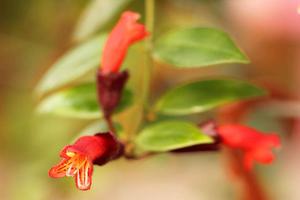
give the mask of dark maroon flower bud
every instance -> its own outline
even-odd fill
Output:
[[[104,116],[106,119],[110,118],[110,117],[115,109],[118,105],[121,99],[124,86],[129,76],[127,71],[112,73],[108,74],[104,74],[100,71],[98,71],[97,76],[97,88],[98,98],[100,105],[101,105]]]

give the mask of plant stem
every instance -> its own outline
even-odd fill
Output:
[[[147,29],[150,33],[150,35],[148,37],[147,42],[146,42],[149,49],[152,49],[152,42],[154,29],[155,13],[155,0],[145,0],[145,24]]]
[[[235,150],[223,148],[225,150],[225,154],[224,154],[227,158],[230,164],[229,166],[231,171],[232,171],[236,178],[236,181],[241,184],[241,200],[269,200],[268,194],[266,192],[263,187],[260,183],[255,173],[254,172],[245,170],[243,164],[243,159],[239,153]],[[246,114],[248,114],[248,109],[251,109],[255,102],[245,102],[241,102],[234,104],[230,106],[224,107],[219,111],[219,119],[220,123],[241,123],[243,120]]]
[[[154,26],[155,16],[155,0],[145,0],[145,23],[147,31],[151,34],[146,38],[145,44],[146,58],[146,67],[144,71],[143,84],[144,85],[142,99],[143,102],[146,107],[148,106],[148,100],[150,89],[151,75],[152,77],[153,61],[152,57],[153,43]]]
[[[142,61],[143,68],[135,71],[135,75],[140,76],[135,78],[139,79],[140,85],[135,88],[136,92],[142,94],[137,98],[136,103],[131,109],[127,111],[127,115],[124,118],[124,127],[126,131],[126,138],[123,140],[126,145],[125,151],[127,157],[135,158],[135,149],[133,141],[142,123],[145,118],[145,110],[148,109],[149,101],[150,86],[152,74],[153,62],[152,56],[153,42],[154,25],[155,7],[155,0],[145,0],[145,22],[146,28],[149,33],[145,40],[145,44],[141,52],[145,53],[143,59],[146,59]]]
[[[116,134],[116,132],[112,119],[110,115],[109,117],[105,117],[105,119],[107,123],[109,129],[112,133]]]
[[[245,170],[244,168],[242,159],[240,154],[234,150],[228,149],[227,148],[225,154],[226,152],[229,161],[230,163],[231,172],[234,174],[237,181],[241,187],[242,192],[241,190],[240,199],[243,200],[269,200],[269,196],[265,193],[264,188],[260,183],[257,178],[254,172]]]

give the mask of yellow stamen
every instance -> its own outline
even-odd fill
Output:
[[[76,155],[76,153],[69,151],[67,151],[66,154],[67,156],[72,157]]]
[[[66,170],[66,176],[73,176],[84,166],[87,161],[87,160],[86,156],[81,155],[73,152],[67,152],[67,155],[71,157],[70,158],[67,162],[64,169]]]

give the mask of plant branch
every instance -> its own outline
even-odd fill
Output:
[[[145,44],[146,56],[146,66],[143,75],[143,86],[144,84],[142,99],[143,102],[146,107],[148,106],[148,98],[149,96],[151,79],[153,66],[153,60],[152,56],[153,44],[154,31],[155,11],[155,0],[145,0],[145,16],[146,14],[145,23],[147,31],[149,31],[150,35],[146,38]]]
[[[226,153],[230,163],[230,168],[237,180],[239,184],[240,183],[242,191],[240,199],[243,200],[268,200],[269,198],[265,192],[263,187],[258,180],[254,172],[245,170],[242,160],[241,155],[237,151],[229,149],[226,149]]]
[[[105,117],[106,122],[110,131],[115,134],[116,134],[116,130],[113,123],[111,116],[107,117]]]
[[[223,148],[225,151],[225,155],[229,161],[231,170],[242,187],[242,194],[241,200],[269,200],[268,196],[266,192],[260,183],[255,173],[245,170],[243,163],[243,159],[237,150]],[[219,112],[219,121],[222,123],[240,123],[248,112],[251,107],[255,106],[255,101],[245,101],[223,107]]]
[[[147,109],[149,104],[148,102],[149,100],[150,86],[152,70],[153,65],[152,54],[153,44],[154,22],[155,4],[155,0],[145,0],[145,22],[146,28],[149,33],[145,40],[145,45],[141,48],[143,48],[140,52],[145,54],[142,56],[145,56],[142,65],[145,66],[141,69],[134,69],[134,78],[138,81],[139,85],[135,89],[135,91],[142,95],[139,95],[136,100],[136,103],[131,109],[127,111],[127,115],[123,116],[124,121],[124,125],[126,132],[126,137],[124,140],[125,146],[125,150],[127,157],[132,157],[135,148],[134,145],[133,140],[145,118],[145,109]]]

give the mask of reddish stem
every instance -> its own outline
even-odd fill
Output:
[[[230,165],[230,169],[237,179],[241,186],[241,200],[269,200],[268,196],[257,178],[255,173],[251,171],[247,171],[244,167],[243,162],[243,158],[238,150],[228,149],[224,147],[226,153],[225,154],[229,161]],[[260,103],[266,101],[265,97],[260,99],[245,101],[241,102],[227,106],[220,110],[219,115],[219,121],[222,123],[237,123],[242,122],[246,114],[250,111],[250,109],[256,106]]]
[[[243,200],[268,200],[269,198],[264,189],[257,178],[256,174],[252,171],[248,171],[244,168],[241,155],[238,151],[230,149],[226,149],[225,152],[230,164],[230,169],[237,181],[241,189],[240,199]]]
[[[115,135],[116,134],[116,130],[114,126],[113,122],[111,118],[111,116],[107,116],[109,117],[105,117],[106,122],[110,131]]]

